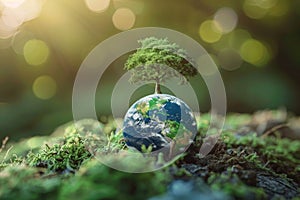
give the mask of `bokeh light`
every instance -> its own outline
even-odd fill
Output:
[[[35,95],[37,97],[44,100],[52,98],[56,93],[57,87],[56,81],[51,77],[47,75],[45,75],[37,78],[34,82],[32,88],[33,92]]]
[[[238,21],[238,17],[236,13],[233,9],[227,7],[223,7],[216,12],[214,16],[214,20],[217,24],[218,28],[220,29],[222,33],[228,33],[235,29],[236,26]]]
[[[87,6],[91,11],[99,13],[104,12],[109,7],[110,1],[111,0],[85,0],[85,2]]]
[[[25,22],[33,19],[37,17],[39,14],[41,10],[42,6],[45,1],[46,0],[0,0],[0,39],[2,39],[2,41],[0,41],[0,48],[2,49],[10,47],[10,45],[7,45],[9,40],[5,40],[12,37],[19,31],[19,30],[21,26]]]
[[[290,8],[290,6],[289,1],[287,1],[277,0],[275,5],[270,9],[268,14],[271,16],[278,17],[280,17],[288,13],[288,12]]]
[[[270,56],[267,49],[264,44],[263,45],[260,41],[253,39],[247,39],[242,45],[240,50],[240,54],[243,59],[244,60],[248,62],[257,66],[259,66],[266,63],[269,59]]]
[[[208,43],[213,43],[219,41],[221,38],[222,34],[219,29],[217,23],[213,20],[205,20],[200,26],[199,30],[199,34],[202,40]]]
[[[238,52],[232,49],[223,49],[223,50],[219,52],[218,57],[219,63],[222,68],[226,70],[231,71],[238,69],[241,65],[243,61],[242,60]]]
[[[45,1],[46,0],[26,0],[25,2],[18,7],[16,8],[15,12],[19,17],[23,19],[24,22],[31,20],[39,16],[43,5]]]
[[[60,119],[53,117],[57,121],[66,119],[55,111],[68,113],[71,120],[69,101],[64,100],[71,96],[74,77],[84,59],[95,46],[117,32],[137,27],[154,26],[169,28],[189,35],[199,42],[210,55],[199,55],[195,58],[204,76],[214,75],[217,69],[208,67],[207,63],[214,61],[219,68],[224,82],[228,87],[230,102],[228,107],[230,112],[254,112],[252,96],[264,94],[262,100],[258,98],[255,104],[261,106],[254,108],[267,108],[274,102],[274,107],[283,106],[300,114],[299,95],[292,99],[284,101],[270,98],[266,93],[270,90],[279,91],[277,96],[271,98],[287,98],[279,90],[289,90],[293,93],[298,94],[300,87],[299,81],[300,59],[299,53],[300,41],[299,26],[297,22],[300,16],[300,1],[294,0],[269,0],[215,1],[189,1],[185,2],[168,0],[159,2],[136,0],[84,0],[80,1],[60,0],[0,0],[0,91],[1,97],[0,102],[8,102],[1,107],[9,106],[14,111],[14,105],[18,103],[22,104],[17,110],[23,113],[30,109],[33,116],[37,116],[32,110],[40,113],[41,117],[59,115]],[[110,98],[109,92],[113,89],[114,83],[124,72],[123,66],[126,59],[127,53],[112,63],[105,79],[101,80],[100,101],[96,108],[100,116],[110,114],[109,102]],[[51,100],[55,104],[41,101],[32,93],[34,80],[42,75],[49,75],[56,81],[57,91]],[[18,134],[24,131],[34,133],[30,128],[23,130],[23,119],[13,119],[17,115],[13,112],[9,112],[12,123],[3,123],[9,128],[5,132]],[[244,87],[248,84],[259,82],[256,86],[264,83],[267,77],[278,74],[277,85],[270,84],[254,88],[252,94],[244,97],[246,91]],[[209,95],[206,90],[205,84],[200,84],[196,94],[203,103],[202,113],[209,109]],[[33,117],[37,126],[43,126],[38,118]],[[189,80],[192,84],[197,84],[198,76]],[[149,85],[145,90],[151,92],[153,87]],[[14,131],[15,125],[19,123],[19,130]],[[243,82],[246,76],[250,76],[248,82]],[[34,104],[32,99],[38,101],[41,105]],[[49,108],[43,108],[45,103],[49,103]],[[294,100],[286,105],[279,104]],[[257,81],[259,73],[261,80]],[[64,89],[63,93],[57,92]],[[229,94],[234,90],[235,94]],[[52,129],[57,126],[53,124]],[[52,110],[50,114],[50,105]]]
[[[21,30],[15,34],[13,38],[12,45],[13,50],[18,54],[23,55],[23,50],[26,43],[28,41],[32,39],[34,39],[34,34],[28,31],[24,30]]]
[[[134,26],[135,22],[136,15],[135,17],[135,15],[130,9],[126,8],[118,8],[113,15],[112,20],[115,27],[120,30],[126,30],[130,29]]]
[[[25,43],[23,52],[25,60],[28,64],[36,66],[36,65],[40,65],[46,62],[47,59],[49,55],[49,49],[46,43],[43,41],[35,39],[34,39],[27,41],[26,44]]]
[[[244,13],[250,18],[256,19],[260,19],[264,17],[267,13],[267,8],[261,5],[260,0],[245,0],[243,6]],[[263,2],[262,0],[261,2]]]
[[[289,1],[277,0],[245,0],[243,5],[243,9],[246,15],[250,18],[256,19],[260,19],[266,16],[273,16],[278,17],[284,15],[288,12],[289,8]]]

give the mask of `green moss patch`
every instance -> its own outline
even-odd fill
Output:
[[[217,140],[216,144],[210,153],[203,158],[199,153],[200,147],[207,144],[213,135],[207,135],[207,130],[209,126],[209,115],[205,114],[198,118],[198,133],[192,144],[184,155],[180,156],[174,163],[163,169],[155,172],[139,174],[133,174],[121,172],[108,168],[93,157],[93,150],[97,147],[99,151],[112,152],[126,149],[121,131],[117,131],[115,121],[109,121],[105,124],[92,123],[91,121],[83,121],[76,129],[73,123],[65,126],[60,134],[55,133],[42,143],[40,137],[36,141],[41,143],[39,148],[32,138],[14,144],[4,141],[0,153],[0,199],[70,199],[74,198],[85,199],[173,199],[181,195],[190,198],[201,195],[216,199],[288,199],[299,198],[300,140],[288,138],[287,134],[283,135],[280,128],[270,132],[271,127],[261,133],[253,129],[252,115],[239,115],[235,114],[229,115],[223,132]],[[23,144],[32,144],[34,148],[25,148]],[[104,139],[94,136],[102,132]],[[177,180],[184,181],[183,187],[175,186],[182,183]],[[293,127],[289,127],[290,131],[294,131]],[[204,191],[200,188],[208,188]]]

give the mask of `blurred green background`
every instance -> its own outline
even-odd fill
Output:
[[[227,93],[229,112],[253,112],[259,109],[270,109],[285,108],[293,113],[300,114],[299,95],[300,83],[300,8],[300,1],[288,0],[229,0],[225,1],[217,0],[204,1],[195,0],[75,0],[0,0],[0,139],[9,135],[13,140],[34,135],[45,135],[50,133],[58,126],[73,119],[71,106],[72,88],[76,73],[84,59],[93,48],[102,41],[119,32],[139,27],[163,27],[173,29],[188,35],[200,43],[212,57],[218,66],[223,78]],[[126,58],[126,54],[111,64],[100,81],[96,101],[98,116],[107,116],[111,114],[110,101],[112,90],[117,80],[124,74],[123,65]],[[209,96],[205,84],[198,78],[190,80],[199,98],[201,112],[209,111],[210,105]],[[146,85],[135,93],[132,101],[153,91],[153,86]],[[214,73],[211,69],[207,68],[207,74]],[[105,117],[99,118],[105,122]]]

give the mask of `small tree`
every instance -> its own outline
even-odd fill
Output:
[[[130,80],[131,83],[135,83],[147,81],[155,81],[156,84],[155,89],[155,93],[161,93],[160,86],[161,83],[169,79],[176,77],[181,79],[181,83],[185,83],[189,77],[195,76],[197,73],[197,71],[189,61],[191,61],[191,58],[189,58],[186,51],[182,49],[175,43],[170,43],[167,38],[163,39],[159,39],[154,37],[150,37],[137,41],[142,45],[136,52],[129,56],[129,57],[125,64],[125,69],[130,70],[132,73]]]

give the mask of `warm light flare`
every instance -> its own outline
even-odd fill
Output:
[[[43,5],[45,1],[46,0],[26,0],[22,5],[17,8],[16,9],[16,13],[19,17],[24,19],[24,22],[27,21],[31,20],[39,16],[40,13]]]
[[[17,13],[16,9],[12,9],[6,8],[2,13],[2,19],[4,23],[8,26],[13,28],[17,28],[24,22],[24,18],[20,15]]]
[[[42,6],[46,0],[0,0],[0,37],[1,41],[0,44],[0,48],[8,48],[11,44],[11,39],[20,29],[24,22],[31,20],[39,16],[40,12],[41,12]],[[8,42],[7,42],[9,38],[9,42],[10,41],[8,46],[7,47]]]
[[[1,3],[6,7],[12,8],[16,8],[23,4],[25,0],[1,0]]]

